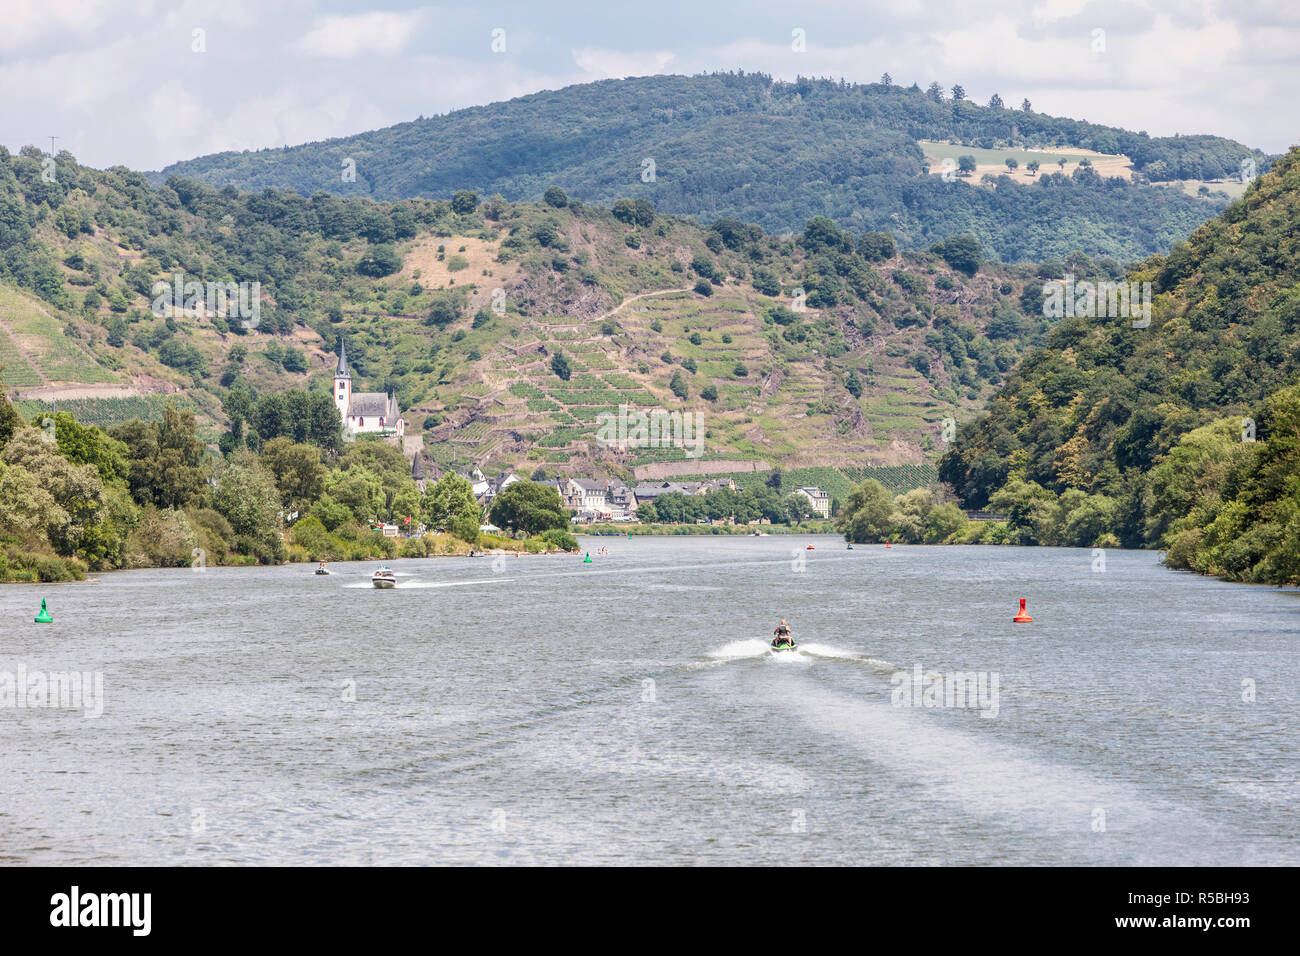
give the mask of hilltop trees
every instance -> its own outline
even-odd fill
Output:
[[[969,276],[974,276],[983,262],[982,250],[979,241],[973,236],[961,234],[932,247],[931,251],[937,253],[952,268]]]
[[[476,210],[479,201],[478,196],[475,192],[468,190],[457,190],[453,196],[451,202],[452,211],[458,215],[470,215]]]
[[[940,476],[972,507],[988,506],[1008,513],[1007,523],[996,531],[1006,541],[1165,548],[1169,565],[1240,580],[1285,584],[1300,582],[1295,543],[1300,530],[1293,476],[1300,423],[1300,301],[1293,288],[1300,262],[1288,238],[1300,216],[1300,153],[1293,150],[1227,211],[1165,257],[1145,261],[1128,279],[1151,282],[1156,303],[1149,327],[1124,314],[1105,319],[1067,318],[1048,333],[1044,347],[1026,357],[982,419],[958,430],[957,439],[940,462]]]

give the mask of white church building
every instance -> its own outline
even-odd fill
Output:
[[[345,344],[340,336],[340,352],[334,380],[334,399],[342,418],[345,434],[369,433],[404,436],[405,424],[401,417],[396,398],[391,394],[371,392],[353,392],[351,375],[347,361]]]

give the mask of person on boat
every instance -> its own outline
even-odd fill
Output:
[[[773,632],[775,636],[774,645],[781,646],[792,644],[791,630],[783,618],[777,628]]]

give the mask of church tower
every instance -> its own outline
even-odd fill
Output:
[[[338,362],[334,379],[334,398],[346,431],[351,403],[352,393],[352,384],[350,372],[347,361],[345,344],[342,336],[340,336],[340,349]]]

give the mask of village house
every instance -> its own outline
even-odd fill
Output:
[[[816,486],[802,486],[796,490],[808,499],[815,514],[824,519],[830,518],[831,504],[830,494]]]

